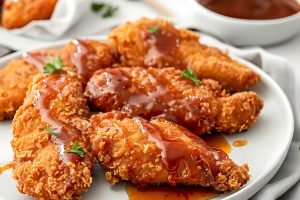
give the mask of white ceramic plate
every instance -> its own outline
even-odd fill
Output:
[[[244,133],[231,136],[226,136],[227,141],[231,144],[236,140],[241,139],[249,141],[246,146],[237,148],[232,146],[232,151],[229,156],[238,164],[248,163],[250,167],[251,180],[241,189],[215,198],[215,200],[222,199],[230,200],[247,199],[257,192],[260,189],[273,177],[281,165],[287,153],[292,138],[294,126],[293,121],[293,117],[290,105],[285,95],[277,84],[265,73],[261,69],[246,61],[232,56],[237,60],[248,65],[252,69],[260,75],[262,80],[260,84],[252,89],[259,94],[265,105],[256,123],[251,129]],[[125,185],[121,184],[114,186],[109,185],[104,179],[102,170],[96,167],[94,174],[94,181],[89,191],[82,195],[84,200],[93,200],[97,199],[106,200],[116,199],[121,200],[127,200],[128,196],[125,190]],[[17,200],[31,199],[31,197],[19,193],[16,187],[16,183],[11,177],[11,170],[6,170],[0,177],[0,200]],[[10,144],[12,138],[11,127],[11,121],[0,122],[0,165],[8,164],[13,159],[13,155]],[[0,68],[4,66],[8,61],[21,55],[22,51],[0,59]],[[61,41],[55,43],[50,46],[45,46],[40,48],[56,48],[60,47],[66,43],[66,41]],[[97,37],[103,41],[106,37]]]

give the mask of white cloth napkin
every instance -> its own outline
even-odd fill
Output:
[[[22,28],[10,30],[9,32],[12,34],[25,36],[38,39],[47,40],[52,40],[57,38],[61,36],[75,24],[83,15],[89,8],[90,4],[90,0],[59,0],[51,17],[49,20],[36,20],[31,22]]]

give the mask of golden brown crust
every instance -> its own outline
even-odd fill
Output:
[[[8,119],[12,119],[16,111],[22,104],[26,94],[27,88],[33,77],[35,75],[39,73],[38,69],[32,65],[28,64],[24,59],[17,59],[9,62],[4,68],[0,70],[0,120]],[[40,55],[47,56],[54,55],[54,51],[50,50],[42,51],[35,52]]]
[[[198,134],[203,134],[214,131],[222,132],[228,134],[244,131],[254,124],[263,106],[263,104],[256,93],[252,92],[245,92],[237,93],[231,96],[221,91],[221,87],[216,81],[205,79],[198,85],[188,79],[181,77],[181,71],[174,68],[167,68],[159,69],[150,67],[146,69],[137,67],[132,68],[126,68],[104,69],[97,71],[87,84],[85,95],[92,103],[96,107],[100,110],[106,112],[114,110],[125,110],[136,116],[141,116],[147,119],[154,117],[165,117],[189,129]]]
[[[248,171],[246,167],[239,167],[233,161],[229,159],[225,153],[218,149],[209,146],[201,139],[182,127],[166,120],[161,118],[149,121],[144,120],[138,117],[132,117],[126,113],[116,112],[96,114],[90,120],[91,124],[86,133],[90,139],[93,150],[100,163],[105,170],[105,177],[113,184],[121,180],[128,180],[134,183],[142,186],[167,184],[174,185],[178,184],[195,185],[207,187],[212,187],[219,192],[238,189],[249,180]],[[167,143],[160,141],[156,141],[157,131]],[[169,169],[171,162],[176,162],[175,168]],[[175,148],[169,149],[168,142]],[[176,160],[167,161],[172,159],[176,156]],[[173,154],[168,154],[172,151]]]
[[[145,67],[157,67],[161,68],[171,66],[181,69],[186,68],[190,68],[197,73],[197,76],[202,79],[213,79],[219,81],[224,88],[230,91],[239,91],[246,90],[250,87],[256,85],[260,80],[259,76],[245,65],[238,62],[232,59],[226,54],[215,48],[208,47],[199,43],[199,36],[187,30],[181,30],[177,29],[169,22],[165,20],[159,19],[150,20],[150,19],[143,18],[133,23],[129,22],[113,30],[109,36],[109,40],[114,47],[119,57],[122,64],[130,67],[134,66]],[[152,27],[157,27],[159,30],[151,35],[151,31],[148,29]],[[173,48],[167,48],[164,46],[173,46]],[[150,58],[151,62],[147,62]]]
[[[35,20],[39,20],[48,19],[50,18],[55,7],[57,2],[57,0],[16,0],[18,1],[10,0],[6,0],[4,3],[2,13],[2,26],[9,29],[20,28],[26,25],[32,21]]]
[[[36,103],[40,97],[39,95],[49,77],[56,76],[62,76],[57,83],[61,89],[58,96],[50,100],[51,114],[62,123],[70,124],[76,130],[84,130],[87,124],[85,118],[88,114],[88,110],[85,104],[86,100],[82,97],[82,84],[74,73],[70,73],[67,75],[49,74],[37,75],[30,86],[24,103],[17,112],[13,121],[13,139],[11,143],[14,152],[13,173],[13,178],[17,180],[17,187],[20,192],[30,195],[37,199],[76,199],[80,197],[80,194],[88,189],[92,181],[91,171],[93,164],[93,160],[90,154],[88,153],[77,161],[62,161],[63,150],[71,147],[66,146],[62,149],[45,129],[46,122],[42,120],[42,113],[45,112],[37,108]],[[79,146],[83,146],[85,151],[89,151],[88,141],[82,135],[77,135],[77,141]],[[77,132],[72,132],[72,134],[77,134]]]
[[[7,119],[12,119],[16,111],[22,104],[26,94],[27,88],[32,79],[34,75],[41,73],[41,69],[39,69],[33,65],[28,63],[24,58],[20,58],[12,61],[0,71],[0,120]],[[111,66],[114,59],[112,55],[111,50],[107,44],[99,41],[93,40],[86,40],[85,43],[90,52],[86,59],[86,65],[90,72],[89,76],[93,72],[98,69],[107,67]],[[47,58],[47,56],[61,56],[62,59],[65,66],[63,70],[76,72],[77,71],[76,67],[72,64],[72,56],[75,51],[76,53],[76,46],[71,42],[59,50],[41,50],[33,52],[34,55],[36,55]]]

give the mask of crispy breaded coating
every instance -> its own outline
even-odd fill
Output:
[[[38,69],[32,65],[27,63],[24,59],[17,59],[9,62],[4,68],[0,70],[0,120],[8,119],[12,119],[16,111],[22,104],[26,94],[27,88],[33,77],[35,75],[39,73],[39,69]],[[40,51],[35,53],[42,56],[53,55],[55,52],[48,50],[50,51]]]
[[[68,73],[38,74],[30,85],[24,103],[18,110],[13,121],[13,139],[11,143],[14,152],[13,171],[13,178],[17,180],[17,187],[20,192],[30,195],[37,199],[76,199],[80,198],[80,194],[88,189],[92,181],[91,172],[94,160],[89,151],[90,151],[87,139],[80,132],[86,128],[87,124],[86,118],[88,114],[88,109],[86,105],[86,101],[82,95],[83,88],[80,80],[75,73],[69,72]],[[72,148],[72,142],[83,148],[85,153],[82,157],[74,153],[63,152]]]
[[[160,118],[149,121],[139,117],[131,117],[129,114],[116,111],[108,113],[101,113],[93,116],[90,120],[90,126],[86,133],[90,140],[94,154],[98,159],[105,172],[105,177],[113,184],[122,180],[130,181],[141,186],[166,184],[173,185],[181,184],[186,185],[194,185],[214,188],[217,191],[221,192],[238,189],[244,185],[249,179],[248,169],[247,165],[242,166],[238,166],[228,157],[226,153],[216,147],[211,147],[204,141],[186,129],[174,123],[162,118]]]
[[[2,14],[2,26],[9,29],[20,28],[26,25],[32,21],[35,20],[41,20],[48,19],[50,18],[55,7],[57,2],[57,0],[16,0],[18,1],[10,0],[5,0],[3,5]]]
[[[114,110],[124,110],[129,112],[135,116],[141,116],[147,119],[154,117],[164,117],[183,126],[200,135],[211,132],[216,131],[230,134],[247,130],[250,126],[254,124],[263,106],[263,104],[256,93],[252,92],[243,92],[237,93],[231,96],[221,91],[216,81],[203,79],[199,86],[192,81],[181,76],[181,71],[174,68],[164,68],[160,69],[154,68],[136,68],[116,68],[102,69],[96,72],[89,81],[86,88],[85,95],[95,107],[102,111],[106,112]]]
[[[155,67],[161,68],[166,67],[175,67],[181,69],[189,68],[193,70],[200,79],[213,79],[219,81],[224,88],[230,91],[241,91],[246,90],[250,87],[255,85],[260,81],[260,77],[253,71],[245,65],[238,62],[230,58],[227,54],[222,52],[218,49],[206,46],[199,43],[199,36],[190,31],[177,29],[168,21],[161,19],[149,19],[143,18],[133,23],[128,23],[116,28],[110,33],[109,38],[117,53],[120,57],[120,61],[124,66]]]
[[[111,67],[114,58],[108,45],[102,42],[94,40],[74,40],[59,50],[42,50],[26,54],[26,55],[19,59],[11,61],[7,66],[0,70],[0,120],[7,119],[11,119],[18,108],[22,105],[28,86],[31,81],[33,76],[39,73],[43,72],[43,68],[46,63],[46,60],[48,56],[56,57],[60,55],[65,66],[63,68],[68,71],[78,72],[78,74],[84,78],[84,85],[95,70],[102,68]],[[77,51],[81,52],[83,53],[77,53]]]

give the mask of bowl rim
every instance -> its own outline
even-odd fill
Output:
[[[199,11],[201,11],[210,17],[214,18],[218,20],[227,21],[225,22],[233,23],[249,25],[275,25],[284,23],[288,23],[295,20],[299,20],[300,22],[300,11],[292,15],[286,17],[273,19],[264,19],[260,20],[244,19],[231,17],[224,15],[218,13],[210,10],[201,4],[196,1],[198,0],[191,0],[191,1],[194,5],[195,8]],[[300,5],[300,0],[296,0],[297,1]],[[197,5],[197,6],[195,5],[196,3]]]

